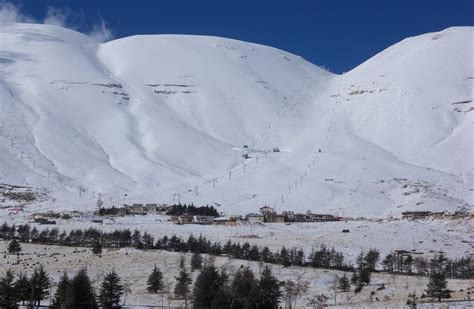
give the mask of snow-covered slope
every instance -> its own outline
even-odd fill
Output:
[[[49,208],[94,207],[99,192],[106,204],[126,202],[163,203],[175,202],[216,203],[229,214],[256,211],[264,204],[288,210],[379,216],[411,209],[455,209],[465,206],[472,208],[473,150],[472,146],[473,28],[454,28],[405,40],[389,48],[345,75],[338,76],[325,71],[297,56],[269,47],[217,37],[163,35],[130,37],[98,45],[84,35],[56,26],[25,24],[0,25],[0,183],[31,186],[48,191],[52,199],[31,207]]]

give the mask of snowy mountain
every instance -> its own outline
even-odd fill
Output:
[[[45,201],[31,204],[31,209],[76,208],[94,208],[99,193],[105,204],[192,202],[196,204],[216,204],[228,214],[256,211],[266,204],[281,210],[328,212],[349,215],[384,216],[414,209],[447,210],[473,207],[473,123],[474,107],[472,95],[474,78],[473,57],[473,28],[452,28],[407,39],[387,49],[344,75],[332,74],[292,54],[266,46],[215,37],[170,35],[135,36],[98,44],[85,35],[54,25],[17,24],[0,25],[0,183],[30,186],[49,195]]]

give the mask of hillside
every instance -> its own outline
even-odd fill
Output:
[[[264,203],[282,210],[330,212],[348,215],[383,216],[413,209],[450,210],[473,207],[473,113],[472,92],[474,79],[473,64],[473,28],[454,28],[407,39],[387,49],[344,75],[334,75],[292,54],[266,46],[215,37],[170,35],[134,36],[99,45],[85,35],[55,26],[32,24],[0,25],[0,183],[29,186],[49,197],[31,205],[31,210],[60,208],[93,209],[99,194],[107,206],[124,202],[167,203],[180,201],[198,204],[213,203],[227,213],[256,212]],[[7,199],[2,204],[14,205],[14,201]]]

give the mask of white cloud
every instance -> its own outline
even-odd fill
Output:
[[[99,24],[95,25],[92,30],[88,35],[95,41],[100,43],[105,42],[110,40],[114,37],[113,36],[112,32],[108,29],[104,21],[102,20]]]
[[[70,15],[71,15],[71,11],[70,10],[66,8],[62,9],[53,7],[49,7],[47,10],[46,15],[43,21],[44,24],[53,25],[64,27],[69,27],[67,24],[67,20]]]
[[[21,13],[21,11],[18,6],[16,6],[13,4],[9,2],[1,1],[0,4],[0,24],[5,24],[18,22],[27,23],[31,23],[35,22],[33,19]]]
[[[17,23],[40,23],[59,26],[75,30],[79,27],[72,26],[70,22],[71,17],[77,17],[68,7],[63,8],[49,7],[46,12],[45,17],[42,22],[36,21],[32,18],[23,14],[20,7],[10,2],[0,0],[0,24]],[[100,20],[100,22],[92,27],[92,30],[87,34],[95,41],[101,43],[113,39],[113,35],[111,31],[103,20]],[[79,20],[83,20],[83,16],[79,16]]]

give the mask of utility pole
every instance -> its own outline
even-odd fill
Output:
[[[232,179],[232,171],[229,171],[229,180]]]

